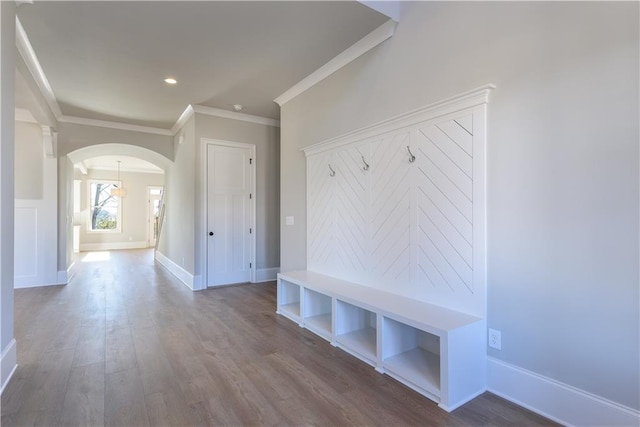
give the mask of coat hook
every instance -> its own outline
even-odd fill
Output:
[[[336,172],[335,171],[331,166],[331,164],[328,164],[328,166],[330,170],[331,171],[329,175],[332,177],[335,176]]]
[[[362,160],[364,164],[363,169],[365,171],[369,170],[369,165],[365,160],[364,156],[362,154]]]
[[[414,162],[416,158],[415,157],[411,151],[409,146],[406,146],[407,149],[410,157],[409,158],[409,162],[412,163]]]

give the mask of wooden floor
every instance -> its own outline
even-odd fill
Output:
[[[160,266],[154,265],[151,250],[81,253],[76,275],[67,286],[22,289],[15,292],[15,333],[18,344],[18,369],[1,398],[2,426],[83,426],[104,425],[125,426],[208,425],[424,425],[553,425],[547,420],[487,393],[450,414],[441,410],[432,402],[289,321],[275,314],[275,283],[228,287],[193,293]]]

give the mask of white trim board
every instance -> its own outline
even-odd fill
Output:
[[[393,20],[389,20],[383,24],[360,40],[335,57],[279,96],[273,101],[282,106],[294,98],[326,78],[383,42],[393,36],[396,24]]]
[[[70,280],[74,277],[76,268],[76,263],[72,262],[68,267],[66,271],[62,270],[63,271],[58,271],[57,277],[58,279],[58,284],[63,285],[68,284]]]
[[[71,116],[62,115],[57,118],[59,122],[66,123],[99,127],[121,130],[130,131],[168,136],[173,136],[174,134],[171,130],[153,127],[136,125],[117,122]]]
[[[57,120],[62,117],[62,113],[58,104],[54,93],[42,68],[26,33],[18,17],[16,15],[16,43],[17,49],[24,61],[27,67],[31,73],[40,91]]]
[[[145,241],[133,241],[131,242],[124,242],[102,243],[90,243],[80,244],[80,248],[79,248],[81,252],[94,251],[117,250],[138,249],[143,249],[148,247],[148,243]]]
[[[280,127],[280,121],[275,119],[231,111],[206,106],[189,104],[174,124],[171,129],[172,134],[175,135],[179,132],[188,120],[195,114],[199,114],[236,120],[252,123],[276,127]]]
[[[15,338],[13,338],[2,352],[0,355],[0,382],[1,386],[0,391],[0,396],[11,379],[17,368],[17,344]]]
[[[487,373],[488,391],[561,424],[581,426],[640,426],[640,411],[629,408],[577,388],[488,356],[487,361]]]
[[[388,0],[384,1],[376,0],[358,0],[358,2],[380,13],[385,15],[391,19],[396,22],[400,22],[400,0]]]
[[[155,255],[155,259],[159,264],[165,268],[177,278],[191,290],[194,290],[194,276],[183,268],[177,264],[160,252],[156,250]]]

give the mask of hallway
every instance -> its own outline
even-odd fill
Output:
[[[551,425],[547,420],[487,393],[449,415],[431,402],[289,321],[275,315],[275,283],[247,285],[192,292],[161,266],[154,264],[152,250],[80,253],[76,275],[67,286],[15,290],[15,333],[18,344],[18,368],[2,397],[2,426],[42,425],[46,426],[115,425],[123,426],[198,425],[496,425]]]

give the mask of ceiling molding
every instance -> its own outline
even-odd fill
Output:
[[[31,123],[33,123],[37,124],[38,122],[33,115],[28,109],[20,108],[15,108],[15,121]]]
[[[72,116],[63,115],[53,91],[35,53],[27,35],[19,19],[16,16],[16,47],[24,60],[40,91],[58,122],[68,123],[147,133],[169,136],[175,136],[188,120],[195,113],[232,119],[276,127],[280,126],[279,120],[198,105],[188,105],[171,129],[166,129],[151,127]]]
[[[16,45],[17,49],[24,61],[53,114],[58,121],[63,116],[54,93],[41,66],[25,31],[18,17],[16,17]]]
[[[172,125],[171,131],[173,135],[177,135],[177,134],[191,117],[194,113],[193,107],[190,103],[182,113],[177,120],[173,126]]]
[[[278,105],[282,106],[289,101],[331,75],[337,71],[384,41],[393,36],[395,30],[396,22],[390,19],[379,27],[348,48],[308,76],[286,91],[274,100]]]
[[[280,127],[280,121],[275,119],[241,113],[215,108],[199,105],[191,105],[192,109],[195,113],[231,119],[254,123],[259,124],[276,127]]]
[[[106,121],[72,116],[61,116],[57,121],[64,123],[92,126],[121,130],[138,132],[169,136],[173,136],[174,134],[171,130],[159,128],[136,125],[117,122]]]
[[[394,21],[399,23],[400,17],[400,0],[389,0],[385,1],[375,0],[358,0],[358,2],[376,11],[385,15]]]

